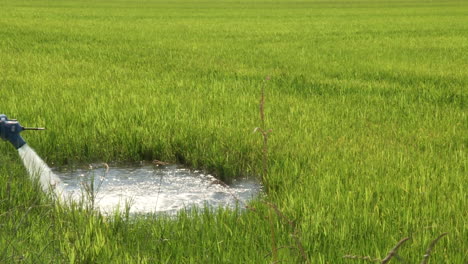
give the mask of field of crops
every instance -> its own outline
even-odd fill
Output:
[[[46,1],[0,0],[0,113],[19,120],[26,126],[46,126],[46,132],[23,132],[24,138],[50,166],[108,162],[155,160],[183,163],[189,167],[206,170],[226,181],[239,176],[262,177],[263,138],[256,128],[261,126],[259,103],[262,86],[265,90],[265,129],[271,129],[268,140],[267,174],[262,179],[267,195],[250,204],[248,210],[201,210],[181,213],[175,219],[162,216],[127,216],[124,211],[108,217],[79,207],[65,208],[56,204],[31,183],[15,149],[5,142],[0,142],[0,263],[363,263],[343,256],[352,255],[383,259],[399,240],[410,237],[397,253],[409,263],[420,263],[431,241],[444,232],[449,233],[435,245],[429,263],[468,263],[468,257],[468,88],[468,2],[447,0],[381,1],[205,0],[96,0],[62,0]]]

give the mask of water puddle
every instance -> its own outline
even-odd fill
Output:
[[[258,182],[252,179],[238,179],[227,185],[219,181],[211,175],[198,171],[192,171],[179,165],[173,165],[157,166],[153,165],[125,166],[110,166],[100,164],[84,169],[70,170],[66,168],[56,168],[52,171],[62,180],[64,191],[76,201],[83,197],[87,197],[89,202],[90,193],[94,193],[93,198],[95,207],[104,212],[111,212],[118,207],[124,210],[126,203],[130,204],[130,213],[150,213],[157,212],[174,213],[184,208],[209,206],[213,208],[222,207],[234,208],[238,203],[239,206],[260,194],[262,187]]]

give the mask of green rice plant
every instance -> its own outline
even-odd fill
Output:
[[[268,177],[262,180],[268,191],[268,201],[296,223],[301,235],[300,240],[311,263],[348,263],[341,257],[349,251],[357,255],[386,256],[388,246],[402,237],[413,239],[398,251],[408,262],[417,263],[433,238],[446,231],[451,235],[437,243],[437,252],[430,255],[433,263],[463,263],[467,261],[468,233],[466,228],[467,188],[467,57],[466,32],[468,5],[463,1],[288,1],[132,1],[60,1],[0,0],[0,112],[16,118],[29,126],[47,126],[45,133],[24,132],[23,137],[51,167],[96,162],[159,160],[177,162],[213,173],[222,181],[262,175],[262,140],[251,135],[252,128],[258,126],[258,93],[265,75],[269,75],[265,127],[274,128],[274,136],[268,137]],[[271,230],[264,217],[272,209],[257,200],[248,205],[260,213],[223,210],[182,212],[173,218],[154,215],[126,218],[122,208],[122,216],[96,216],[77,208],[58,208],[31,183],[14,149],[2,142],[0,151],[0,262],[50,263],[88,260],[104,263],[155,263],[266,263],[271,261]],[[280,223],[273,212],[276,246],[291,245],[291,227]],[[278,260],[304,261],[296,251],[277,249]],[[75,240],[85,233],[82,245]]]
[[[81,182],[81,187],[82,199],[83,201],[90,210],[95,210],[96,208],[96,199],[104,181],[109,168],[109,166],[105,163],[107,169],[104,175],[100,175],[96,183],[96,174],[91,171],[89,171],[90,176],[86,178],[86,180]],[[90,169],[92,169],[92,167],[90,164]]]

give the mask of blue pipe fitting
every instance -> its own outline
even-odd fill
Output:
[[[16,149],[18,149],[27,143],[24,140],[20,135],[20,131],[26,130],[21,126],[18,121],[14,120],[9,120],[7,116],[3,114],[0,114],[0,137],[4,140],[11,142]]]

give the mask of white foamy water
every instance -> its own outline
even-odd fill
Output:
[[[123,166],[92,166],[86,169],[68,170],[64,168],[51,170],[32,148],[26,144],[17,150],[31,178],[38,181],[43,191],[50,194],[64,203],[72,201],[83,201],[87,206],[93,201],[94,208],[104,213],[109,213],[119,208],[123,210],[128,203],[131,213],[153,213],[157,212],[174,213],[182,209],[208,206],[213,208],[224,207],[233,208],[238,205],[242,207],[244,203],[260,194],[262,188],[260,184],[253,180],[236,180],[230,185],[224,184],[211,175],[198,171],[193,171],[177,165],[173,165],[158,167],[153,165]]]
[[[63,200],[65,196],[63,183],[58,176],[54,174],[44,161],[39,157],[35,151],[26,144],[17,150],[32,180],[36,180],[37,179],[43,191],[50,194]]]
[[[95,206],[104,212],[109,212],[118,207],[123,209],[127,202],[130,206],[130,212],[137,213],[148,213],[157,212],[174,213],[185,208],[209,206],[213,208],[222,207],[234,208],[238,204],[242,207],[244,203],[258,195],[261,191],[261,186],[258,182],[251,180],[235,180],[231,185],[226,185],[220,182],[213,176],[199,171],[192,171],[179,165],[173,165],[158,167],[153,165],[127,166],[112,166],[108,168],[101,165],[100,168],[81,169],[70,171],[56,168],[55,172],[63,180],[66,191],[77,199],[87,193],[84,189],[94,183],[95,198]]]

